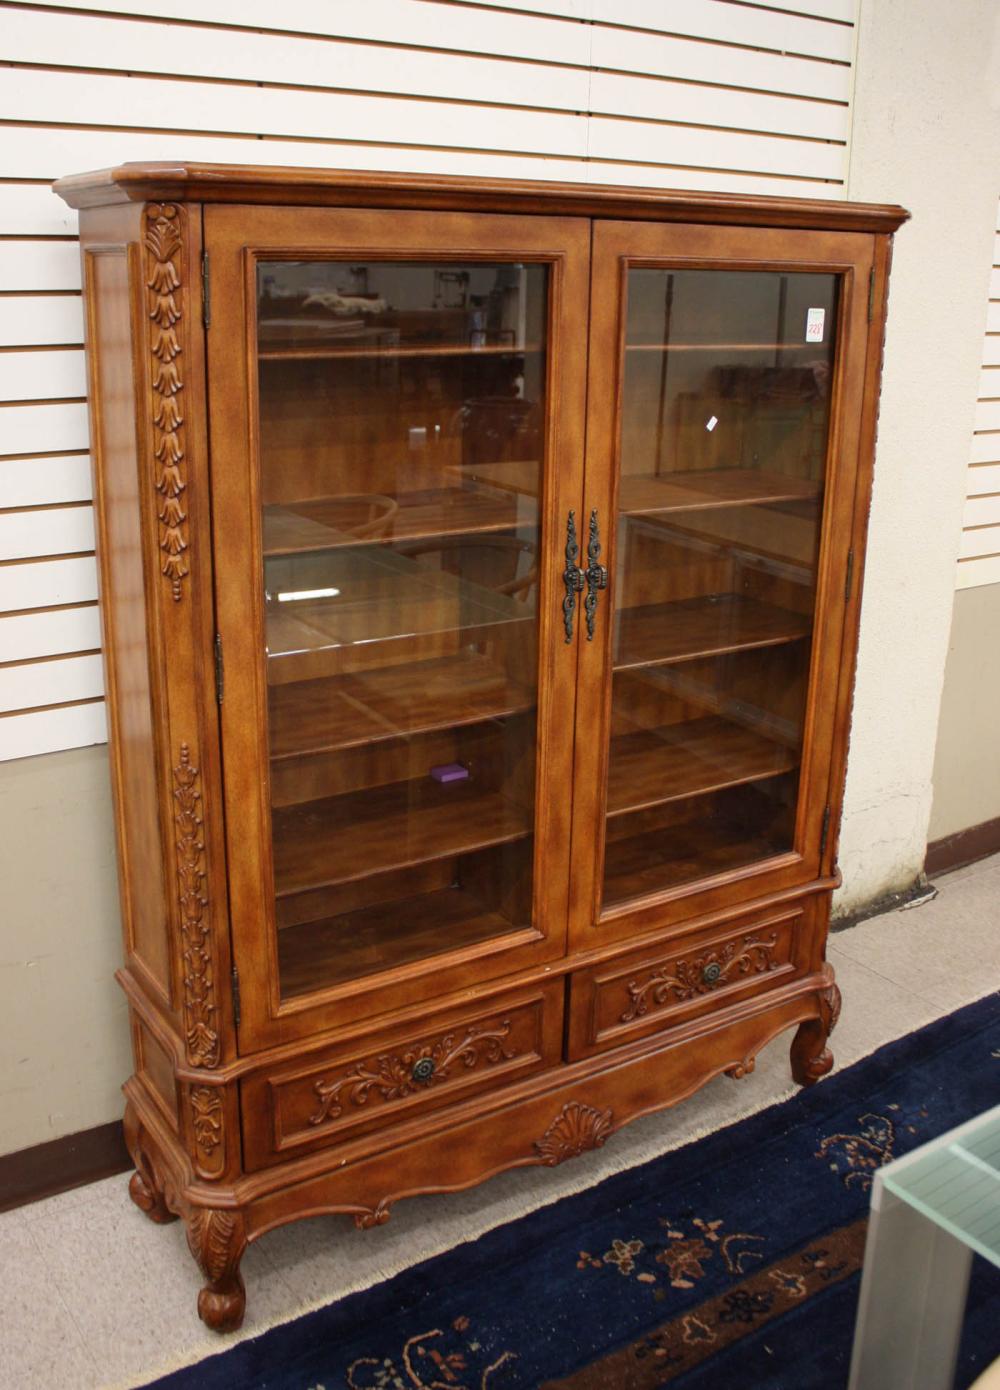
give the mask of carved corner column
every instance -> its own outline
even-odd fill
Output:
[[[793,1078],[800,1086],[813,1085],[833,1068],[834,1057],[826,1044],[839,1019],[841,1008],[841,992],[834,981],[819,993],[819,1017],[804,1021],[799,1027],[791,1045],[791,1066]]]

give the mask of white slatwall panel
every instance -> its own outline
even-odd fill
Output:
[[[986,329],[970,460],[957,579],[958,589],[1000,582],[1000,206],[998,202]]]
[[[3,76],[0,86],[0,699],[0,759],[103,740],[105,727],[98,658],[99,639],[75,215],[50,192],[49,181],[63,174],[133,160],[174,159],[457,173],[842,198],[846,171],[856,0],[771,0],[759,6],[727,0],[366,0],[361,6],[326,0],[254,0],[57,0],[43,7],[0,0]]]

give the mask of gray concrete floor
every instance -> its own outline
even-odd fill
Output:
[[[157,1228],[129,1202],[123,1175],[0,1215],[0,1387],[7,1390],[131,1387],[235,1343],[204,1330],[194,1308],[200,1281],[179,1223]],[[565,1195],[744,1117],[795,1092],[788,1073],[788,1036],[777,1039],[759,1059],[755,1073],[739,1084],[720,1077],[682,1105],[632,1124],[604,1148],[554,1170],[528,1169],[506,1174],[470,1192],[403,1202],[386,1226],[360,1233],[342,1217],[319,1217],[272,1232],[249,1250],[242,1264],[248,1295],[247,1319],[239,1337],[256,1336],[268,1327],[389,1277],[401,1269]],[[890,1041],[997,989],[1000,984],[1000,855],[938,880],[939,898],[918,908],[889,913],[832,935],[828,952],[843,992],[845,1008],[833,1044],[839,1069]]]

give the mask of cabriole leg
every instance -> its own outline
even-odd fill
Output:
[[[191,1207],[185,1216],[188,1244],[207,1281],[198,1298],[198,1314],[210,1329],[220,1332],[235,1331],[242,1325],[245,1310],[246,1294],[239,1267],[247,1242],[243,1217],[239,1210]]]
[[[820,993],[820,1017],[804,1021],[798,1028],[791,1047],[791,1066],[793,1079],[802,1086],[812,1085],[829,1072],[833,1065],[833,1055],[827,1046],[828,1040],[839,1018],[841,1005],[841,994],[837,985],[833,983]]]
[[[154,1163],[149,1151],[144,1130],[132,1104],[127,1103],[123,1123],[126,1146],[136,1168],[129,1184],[129,1194],[133,1202],[152,1221],[158,1224],[165,1224],[177,1219],[176,1213],[170,1211],[165,1202],[162,1184],[157,1176]]]

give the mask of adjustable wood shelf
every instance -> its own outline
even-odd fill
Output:
[[[267,362],[280,361],[344,359],[385,361],[406,358],[465,358],[522,356],[543,352],[544,348],[539,345],[490,344],[482,346],[458,344],[395,345],[360,347],[314,342],[304,344],[271,342],[265,338],[261,343],[258,360]]]
[[[732,468],[706,471],[668,472],[657,475],[626,475],[622,477],[619,490],[619,510],[626,515],[664,514],[674,512],[816,499],[820,490],[817,484],[807,480],[746,468]]]
[[[534,693],[484,655],[471,648],[433,660],[389,666],[328,679],[272,686],[269,701],[270,754],[272,762],[507,717],[534,708]]]
[[[613,667],[616,672],[783,644],[808,636],[811,630],[811,618],[738,594],[722,594],[620,610],[617,618]]]
[[[273,810],[275,891],[278,898],[474,851],[521,839],[531,834],[531,816],[500,793],[479,787],[474,779],[442,786],[429,777],[424,780],[388,785]]]

